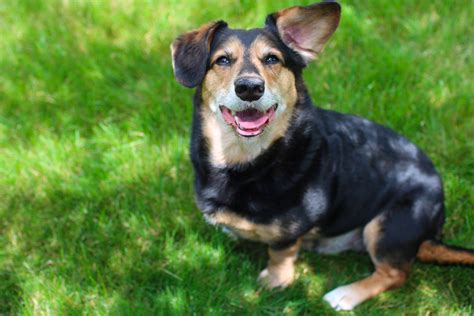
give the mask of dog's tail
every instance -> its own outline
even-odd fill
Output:
[[[446,245],[439,241],[433,240],[428,240],[423,242],[420,246],[417,254],[417,258],[422,262],[444,264],[474,265],[474,250],[455,246]]]

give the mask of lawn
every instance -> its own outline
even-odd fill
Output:
[[[265,246],[233,239],[205,223],[194,203],[191,166],[188,156],[192,91],[179,85],[173,78],[169,49],[171,39],[210,20],[223,19],[238,28],[261,26],[267,13],[295,4],[290,1],[187,1],[105,0],[93,1],[1,0],[0,13],[0,315],[129,315],[336,315],[320,297],[330,289],[368,275],[373,270],[368,256],[352,253],[328,257],[306,252],[298,260],[298,280],[285,291],[266,291],[255,280],[266,262]],[[308,67],[304,78],[316,104],[324,108],[353,113],[392,127],[419,145],[432,158],[444,180],[447,199],[447,223],[445,227],[445,242],[474,248],[474,23],[473,1],[342,1],[343,11],[341,25],[318,62]],[[354,315],[474,315],[474,268],[415,264],[411,277],[404,288],[384,294],[354,310]]]

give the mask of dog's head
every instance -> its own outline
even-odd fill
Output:
[[[323,2],[304,7],[293,7],[268,15],[264,29],[236,30],[228,28],[226,23],[222,21],[207,24],[194,31],[179,36],[171,45],[174,72],[178,81],[187,87],[201,86],[202,100],[203,105],[217,120],[222,128],[231,129],[236,137],[250,137],[260,135],[271,126],[288,120],[297,101],[298,95],[295,79],[308,62],[314,59],[322,49],[325,43],[338,26],[340,15],[340,5],[334,2]]]

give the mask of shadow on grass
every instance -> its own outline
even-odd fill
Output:
[[[260,288],[256,280],[267,259],[265,246],[247,242],[235,242],[203,221],[194,203],[190,176],[165,182],[150,169],[147,174],[134,181],[107,186],[97,183],[97,187],[75,190],[52,188],[43,196],[36,196],[34,192],[19,193],[9,197],[7,220],[2,227],[22,232],[21,244],[15,252],[13,268],[3,268],[0,301],[5,312],[15,311],[21,303],[22,290],[16,275],[26,260],[34,273],[46,274],[78,289],[92,287],[105,296],[113,292],[114,297],[112,307],[116,312],[140,310],[144,313],[162,311],[173,313],[202,313],[203,306],[218,313],[279,313],[287,308],[302,314],[317,311],[326,314],[335,314],[322,300],[322,295],[335,287],[356,281],[371,274],[372,266],[367,256],[351,253],[335,256],[321,256],[311,253],[303,253],[298,264],[309,267],[291,287],[283,291],[267,291]],[[419,293],[420,286],[424,293],[436,293],[451,304],[465,309],[473,306],[471,281],[474,277],[473,269],[454,267],[439,267],[416,264],[411,277],[404,287],[375,299],[354,311],[359,315],[375,314],[379,308],[401,308],[407,311],[421,310],[426,305]]]
[[[0,269],[0,315],[12,315],[17,313],[18,311],[19,304],[21,304],[21,297],[22,291],[20,286],[19,281],[14,268],[8,267],[4,267]]]

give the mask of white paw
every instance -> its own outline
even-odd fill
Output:
[[[358,305],[361,301],[356,292],[349,286],[341,286],[327,293],[323,298],[327,302],[336,310],[339,311],[343,310],[348,312]]]
[[[273,273],[268,270],[268,268],[265,268],[260,274],[258,278],[259,283],[268,289],[278,288],[276,287],[284,288],[291,284],[292,283],[294,279],[293,275],[293,271],[284,271],[287,273]]]

